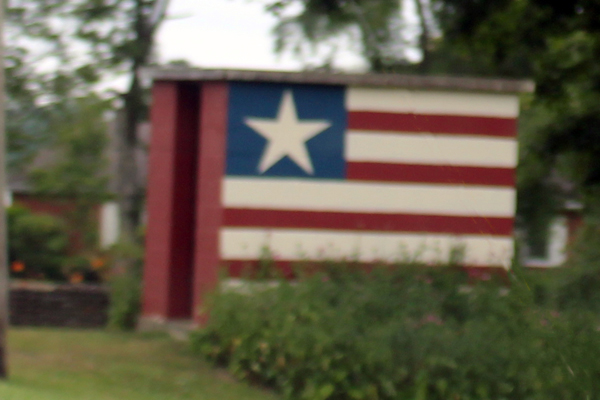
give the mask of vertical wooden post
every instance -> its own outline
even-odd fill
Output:
[[[8,306],[9,288],[9,275],[8,270],[6,216],[4,200],[6,188],[5,167],[5,105],[5,94],[4,90],[5,86],[4,57],[4,28],[4,1],[0,0],[0,198],[1,202],[0,213],[0,379],[5,379],[8,377],[7,356],[7,347],[6,338],[9,321],[9,310]]]

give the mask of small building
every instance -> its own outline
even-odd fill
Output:
[[[509,268],[514,251],[513,228],[515,209],[515,169],[517,162],[517,123],[520,93],[534,90],[530,81],[367,74],[363,75],[216,70],[174,68],[148,70],[153,82],[147,208],[148,218],[142,319],[147,323],[181,319],[198,319],[203,296],[215,287],[220,268],[232,275],[266,257],[284,267],[293,263],[344,259],[359,263],[392,262],[415,260],[430,264],[452,262],[474,268]]]

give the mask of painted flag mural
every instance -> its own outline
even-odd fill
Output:
[[[255,260],[267,249],[275,259],[286,261],[346,259],[363,262],[416,260],[428,263],[458,261],[468,266],[509,266],[513,251],[512,232],[515,208],[514,174],[517,160],[516,121],[519,105],[516,95],[318,85],[284,84],[259,82],[229,82],[229,90],[225,174],[222,185],[223,222],[218,236],[221,260],[232,262]]]

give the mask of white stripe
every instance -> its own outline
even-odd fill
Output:
[[[511,118],[517,118],[519,111],[519,96],[507,94],[490,94],[418,91],[378,88],[349,88],[346,93],[346,106],[349,111],[364,111],[389,112],[446,115],[481,116]]]
[[[515,192],[513,188],[446,185],[396,184],[325,180],[313,180],[225,177],[222,198],[224,207],[263,209],[387,213],[408,213],[438,215],[463,216],[510,217],[514,216]]]
[[[517,140],[504,138],[484,138],[469,136],[421,134],[409,133],[386,133],[350,131],[346,137],[345,156],[348,161],[428,164],[433,165],[442,165],[514,168],[517,163]]]
[[[220,232],[220,251],[222,259],[239,260],[256,260],[264,256],[265,249],[269,249],[274,259],[291,260],[331,260],[350,259],[363,262],[384,261],[407,261],[412,260],[429,263],[441,263],[448,262],[453,248],[456,255],[460,248],[464,248],[463,262],[468,265],[509,267],[513,252],[513,239],[509,237],[499,237],[468,235],[462,236],[423,234],[362,233],[342,231],[323,231],[271,229],[222,228]]]

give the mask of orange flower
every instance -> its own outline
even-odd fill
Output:
[[[19,260],[15,261],[11,264],[11,270],[16,273],[21,272],[25,270],[25,264],[21,261],[17,261]]]
[[[105,265],[105,261],[104,259],[99,257],[96,257],[92,259],[91,264],[92,268],[96,270],[101,268]]]
[[[84,279],[84,278],[83,274],[77,272],[72,274],[71,274],[69,279],[70,283],[74,283],[73,284],[77,283],[81,283]]]

